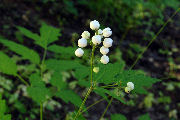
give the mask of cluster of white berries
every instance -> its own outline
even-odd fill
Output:
[[[134,84],[132,82],[128,82],[127,85],[127,87],[125,87],[125,92],[128,93],[134,89]]]
[[[98,21],[95,20],[90,22],[90,28],[93,30],[95,30],[95,34],[92,38],[92,41],[91,42],[96,46],[100,44],[101,44],[101,42],[103,38],[104,37],[105,37],[103,42],[103,46],[100,49],[100,51],[103,56],[102,56],[100,61],[102,62],[100,63],[107,64],[109,61],[109,56],[108,58],[107,54],[109,51],[109,47],[111,47],[113,42],[114,41],[110,38],[109,38],[112,34],[112,32],[110,28],[108,27],[104,29],[103,30],[99,29],[100,25]],[[82,38],[78,40],[78,46],[81,48],[79,48],[75,51],[75,55],[78,57],[82,57],[84,53],[85,52],[81,49],[87,46],[87,40],[91,39],[90,38],[90,33],[88,31],[84,31],[81,36],[82,36]]]

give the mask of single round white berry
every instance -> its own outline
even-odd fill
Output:
[[[99,67],[94,67],[93,70],[93,72],[98,73],[99,71]]]
[[[92,40],[93,44],[97,45],[101,43],[101,36],[100,35],[96,35],[92,37]]]
[[[82,57],[84,53],[84,51],[80,48],[79,48],[75,51],[75,55],[78,57]]]
[[[108,37],[112,35],[112,32],[110,28],[108,27],[104,29],[103,30],[103,35],[104,37]]]
[[[98,35],[102,35],[103,33],[103,32],[100,28],[98,31]]]
[[[78,46],[82,48],[87,46],[87,40],[84,38],[82,38],[78,40]]]
[[[93,30],[98,30],[100,26],[99,22],[95,20],[93,21],[91,21],[90,24],[90,28]]]
[[[100,61],[102,62],[100,63],[107,64],[109,61],[109,57],[105,55],[102,56]]]
[[[103,42],[103,45],[108,48],[109,47],[111,47],[113,42],[114,41],[110,38],[105,38]]]
[[[128,93],[131,91],[131,88],[127,87],[125,87],[125,92]]]
[[[90,33],[88,31],[84,31],[81,36],[83,37],[81,38],[89,39],[90,37]]]
[[[128,82],[127,84],[127,88],[128,86],[132,91],[134,88],[134,84],[132,82]]]
[[[107,48],[103,46],[100,48],[100,50],[101,54],[105,55],[109,52],[109,48]]]

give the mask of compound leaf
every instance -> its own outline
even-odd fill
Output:
[[[0,39],[0,42],[4,44],[6,46],[11,50],[16,53],[22,56],[23,59],[27,59],[31,61],[32,63],[39,64],[40,60],[40,57],[39,56],[35,51],[28,48],[22,45],[15,43],[15,42],[3,39]]]
[[[17,73],[17,68],[16,64],[12,59],[2,52],[0,52],[0,72],[10,75],[14,75],[14,77]]]

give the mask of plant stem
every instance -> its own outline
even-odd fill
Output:
[[[74,120],[78,119],[77,118],[80,114],[83,107],[88,97],[92,91],[93,89],[93,71],[94,61],[94,57],[95,45],[93,45],[91,56],[91,81],[90,79],[91,84],[90,88],[88,90],[88,92],[87,92],[85,97],[76,115],[74,119]]]
[[[16,76],[27,86],[29,86],[29,83],[24,80],[21,76],[17,74]]]
[[[113,100],[113,98],[112,96],[105,110],[101,116],[99,120],[101,120],[104,116],[107,111]]]
[[[40,106],[40,120],[43,120],[43,103],[41,101]]]
[[[89,106],[79,114],[79,115],[83,113],[95,105],[99,103],[104,100],[106,99],[104,98],[101,99],[95,102]]]
[[[154,41],[157,37],[162,31],[164,28],[171,20],[180,10],[180,8],[178,8],[173,14],[163,25],[160,29],[148,44],[144,50],[139,54],[137,58],[133,64],[130,68],[129,70],[133,69],[133,68],[136,64],[141,58],[146,51],[149,47]],[[107,110],[105,110],[103,114],[104,114],[104,115],[102,115],[100,119],[105,115],[105,114]],[[106,108],[110,107],[109,106],[109,103],[110,105],[112,101],[110,101],[107,106]]]
[[[151,40],[143,51],[139,54],[137,58],[133,64],[130,68],[131,70],[141,58],[145,52],[146,52],[149,47],[157,37],[162,31],[165,27],[178,12],[179,12],[180,8],[178,8],[171,17],[167,20],[156,34]]]

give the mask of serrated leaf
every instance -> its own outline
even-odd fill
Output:
[[[17,68],[16,64],[12,59],[2,52],[0,52],[0,72],[10,75],[14,75],[14,77],[17,73]]]
[[[35,101],[40,104],[41,103],[45,101],[46,101],[47,98],[51,97],[51,93],[49,89],[47,88],[46,88],[45,84],[41,79],[41,77],[37,74],[33,74],[32,76],[31,74],[30,80],[31,86],[28,87],[27,90],[29,96]]]
[[[121,72],[122,72],[123,69],[125,65],[123,64],[125,63],[116,63],[114,64],[109,64],[105,65],[101,64],[99,66],[99,72],[96,74],[94,74],[94,80],[98,82],[99,83],[109,84],[115,82],[116,80],[116,75]]]
[[[54,44],[50,46],[49,45],[48,50],[55,53],[71,56],[74,56],[74,52],[76,48],[71,47],[67,47],[59,46],[55,44]]]
[[[54,86],[58,88],[58,90],[63,89],[67,87],[67,83],[63,81],[61,72],[54,72],[50,80],[50,83]]]
[[[133,82],[134,84],[134,90],[132,90],[132,93],[147,94],[148,92],[144,89],[149,87],[153,86],[151,85],[161,80],[154,78],[153,78],[146,76],[138,71],[134,70],[124,70],[123,72],[118,75],[118,80],[121,81],[123,86],[127,86],[127,82]]]
[[[120,114],[112,114],[111,116],[111,120],[127,120],[127,119],[124,115]],[[145,118],[144,120],[146,120]]]
[[[4,44],[6,46],[11,50],[16,53],[22,56],[23,59],[27,59],[31,61],[32,63],[39,64],[40,60],[40,57],[39,56],[35,51],[28,48],[22,45],[15,43],[15,42],[3,39],[0,39],[0,42]]]
[[[58,38],[61,34],[60,33],[60,29],[50,26],[44,23],[43,23],[40,29],[40,38],[41,36],[40,40],[36,41],[36,44],[40,45],[41,47],[46,48],[49,44],[58,40]]]
[[[81,65],[75,69],[75,78],[79,80],[86,78],[90,73],[90,68],[82,65]]]
[[[108,90],[103,88],[97,87],[96,87],[94,91],[98,94],[102,96],[103,98],[107,99],[106,93],[107,94],[112,97],[118,100],[124,104],[126,104],[126,102],[122,99],[123,98],[117,95],[116,94],[114,91],[115,90]]]
[[[138,120],[151,120],[151,119],[148,113],[143,115],[142,114],[139,118],[138,116]]]
[[[11,115],[9,114],[5,115],[6,109],[6,104],[5,100],[2,100],[2,95],[0,93],[0,120],[11,120]]]
[[[45,62],[47,69],[58,71],[62,71],[71,70],[77,68],[81,66],[78,62],[74,61],[66,60],[59,60],[53,59],[49,59],[45,61]]]
[[[56,95],[56,96],[60,98],[67,103],[71,102],[73,104],[78,107],[80,107],[80,106],[82,102],[82,100],[79,95],[78,95],[74,92],[71,90],[61,90],[57,92]]]
[[[58,38],[61,34],[60,33],[60,29],[53,27],[44,23],[43,23],[40,29],[40,35],[37,34],[32,32],[25,28],[21,27],[17,27],[20,31],[22,33],[27,37],[33,39],[37,45],[38,45],[46,49],[49,44],[58,40]]]
[[[27,37],[32,39],[36,41],[40,40],[40,36],[37,34],[32,32],[25,28],[18,26],[17,27],[17,28],[21,33]]]

